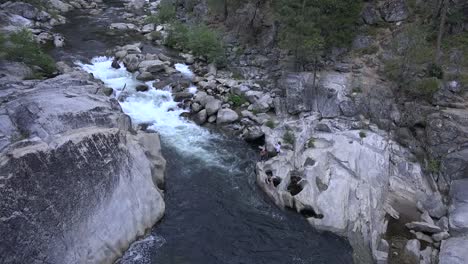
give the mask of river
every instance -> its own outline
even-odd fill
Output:
[[[109,86],[118,90],[125,86],[129,95],[121,104],[122,108],[132,119],[134,123],[150,123],[150,128],[160,132],[163,149],[163,154],[167,161],[165,196],[166,206],[165,216],[157,225],[153,227],[147,236],[135,242],[118,262],[122,264],[129,263],[189,264],[224,263],[235,264],[246,263],[250,264],[327,263],[352,263],[352,251],[349,245],[344,239],[329,233],[319,233],[310,226],[300,214],[279,209],[265,197],[255,183],[255,162],[257,158],[257,151],[242,140],[224,135],[216,130],[200,127],[179,116],[184,111],[178,108],[169,91],[157,90],[153,89],[147,92],[135,92],[134,88],[137,82],[132,74],[126,72],[124,68],[117,70],[110,67],[111,58],[101,57],[111,45],[132,43],[119,38],[112,42],[112,36],[107,35],[103,36],[107,26],[121,17],[122,7],[114,2],[102,15],[94,16],[79,12],[70,13],[69,24],[56,28],[68,41],[66,49],[52,51],[53,56],[58,59],[77,62],[78,66],[91,73]],[[162,47],[152,47],[156,50]]]

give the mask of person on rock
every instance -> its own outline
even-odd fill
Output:
[[[276,142],[278,143],[274,145],[275,151],[276,149],[276,153],[278,156],[281,152],[281,142]]]

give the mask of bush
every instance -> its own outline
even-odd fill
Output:
[[[439,81],[436,77],[432,77],[430,78],[426,78],[415,82],[414,84],[414,88],[410,91],[416,95],[422,96],[428,98],[432,98],[432,97],[439,89]]]
[[[360,138],[365,138],[367,135],[365,131],[360,131],[359,134]]]
[[[166,45],[172,48],[186,49],[188,45],[189,41],[188,36],[189,38],[189,28],[185,25],[179,22],[177,22],[172,24],[165,42]]]
[[[147,23],[168,23],[174,20],[176,16],[176,9],[174,4],[169,1],[162,1],[159,6],[158,14],[149,16],[145,21]]]
[[[287,130],[283,136],[283,141],[288,144],[293,145],[294,145],[295,141],[295,137],[292,131],[288,130]]]
[[[207,58],[208,62],[213,62],[219,65],[225,63],[224,48],[221,39],[218,33],[205,25],[200,25],[189,27],[180,23],[174,23],[172,26],[166,41],[166,45],[170,47],[177,48],[184,50],[191,50],[195,56],[203,56]]]
[[[377,53],[379,51],[379,47],[376,45],[371,45],[371,46],[357,50],[361,53],[359,54],[368,55],[369,55]]]
[[[224,50],[221,39],[218,33],[212,30],[205,25],[197,25],[190,30],[189,39],[189,49],[193,51],[194,55],[199,56],[205,56],[209,62],[214,62],[220,64],[224,62]]]
[[[307,143],[307,147],[310,148],[315,148],[315,138],[310,138]]]
[[[43,52],[39,44],[35,42],[32,34],[28,29],[23,29],[23,30],[10,34],[8,38],[9,43],[4,42],[2,50],[5,50],[5,55],[6,59],[14,61],[22,62],[29,66],[36,66],[40,68],[43,75],[52,75],[56,70],[55,61],[48,55]]]
[[[443,79],[444,73],[442,67],[434,63],[430,63],[427,68],[427,75],[430,77],[434,77],[438,79]]]
[[[433,159],[430,159],[428,162],[428,168],[429,172],[434,173],[438,173],[440,170],[441,162],[437,160]]]
[[[272,129],[274,129],[276,126],[275,122],[271,119],[269,120],[265,123],[266,126]]]
[[[231,103],[232,102],[235,107],[239,107],[245,103],[246,101],[247,100],[243,97],[238,95],[232,94],[231,94],[228,99]]]

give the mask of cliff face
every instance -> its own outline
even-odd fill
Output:
[[[4,78],[0,90],[2,105],[0,109],[0,212],[0,234],[2,238],[0,249],[2,263],[112,263],[135,238],[142,235],[163,216],[165,207],[161,191],[156,185],[163,182],[165,161],[161,155],[158,134],[133,131],[129,117],[122,113],[118,102],[103,95],[101,91],[102,85],[92,80],[89,75],[82,72],[73,72],[45,81],[21,81]]]

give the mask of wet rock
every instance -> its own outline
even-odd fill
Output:
[[[146,85],[143,84],[136,86],[136,91],[139,92],[145,92],[149,90],[149,87]]]
[[[453,237],[449,239],[442,241],[440,253],[439,258],[439,264],[464,264],[468,263],[468,237]]]
[[[189,92],[177,92],[179,93],[175,93],[173,94],[174,98],[174,101],[179,102],[183,101],[187,99],[189,99],[193,97],[193,94]]]
[[[139,73],[136,77],[137,80],[142,81],[147,81],[154,80],[154,78],[153,74],[150,73],[145,71],[146,72],[143,72]]]
[[[140,70],[141,71],[146,71],[152,73],[157,73],[165,70],[165,63],[159,60],[144,60],[146,61],[141,61],[138,66],[138,67]]]
[[[234,111],[230,109],[220,109],[217,114],[217,118],[216,121],[218,125],[232,123],[238,120],[239,117],[237,113]]]
[[[194,120],[196,124],[200,125],[204,124],[207,120],[207,113],[205,109],[204,109],[200,111],[195,115]]]
[[[129,54],[124,57],[123,62],[128,71],[133,72],[134,72],[139,69],[139,66],[140,60],[144,57],[140,54]],[[144,71],[143,69],[142,71]]]
[[[407,223],[406,226],[409,230],[410,229],[420,232],[431,233],[437,233],[443,231],[439,228],[441,227],[436,226],[436,225],[423,222],[410,222],[412,223]]]
[[[116,69],[120,69],[121,67],[117,58],[116,58],[112,61],[111,66],[112,68]]]
[[[390,22],[396,22],[401,21],[407,19],[409,15],[409,11],[405,0],[386,0],[380,8],[380,11],[385,21]]]
[[[107,96],[111,96],[113,94],[114,90],[112,88],[108,87],[103,87],[102,90],[103,94],[105,94]]]

